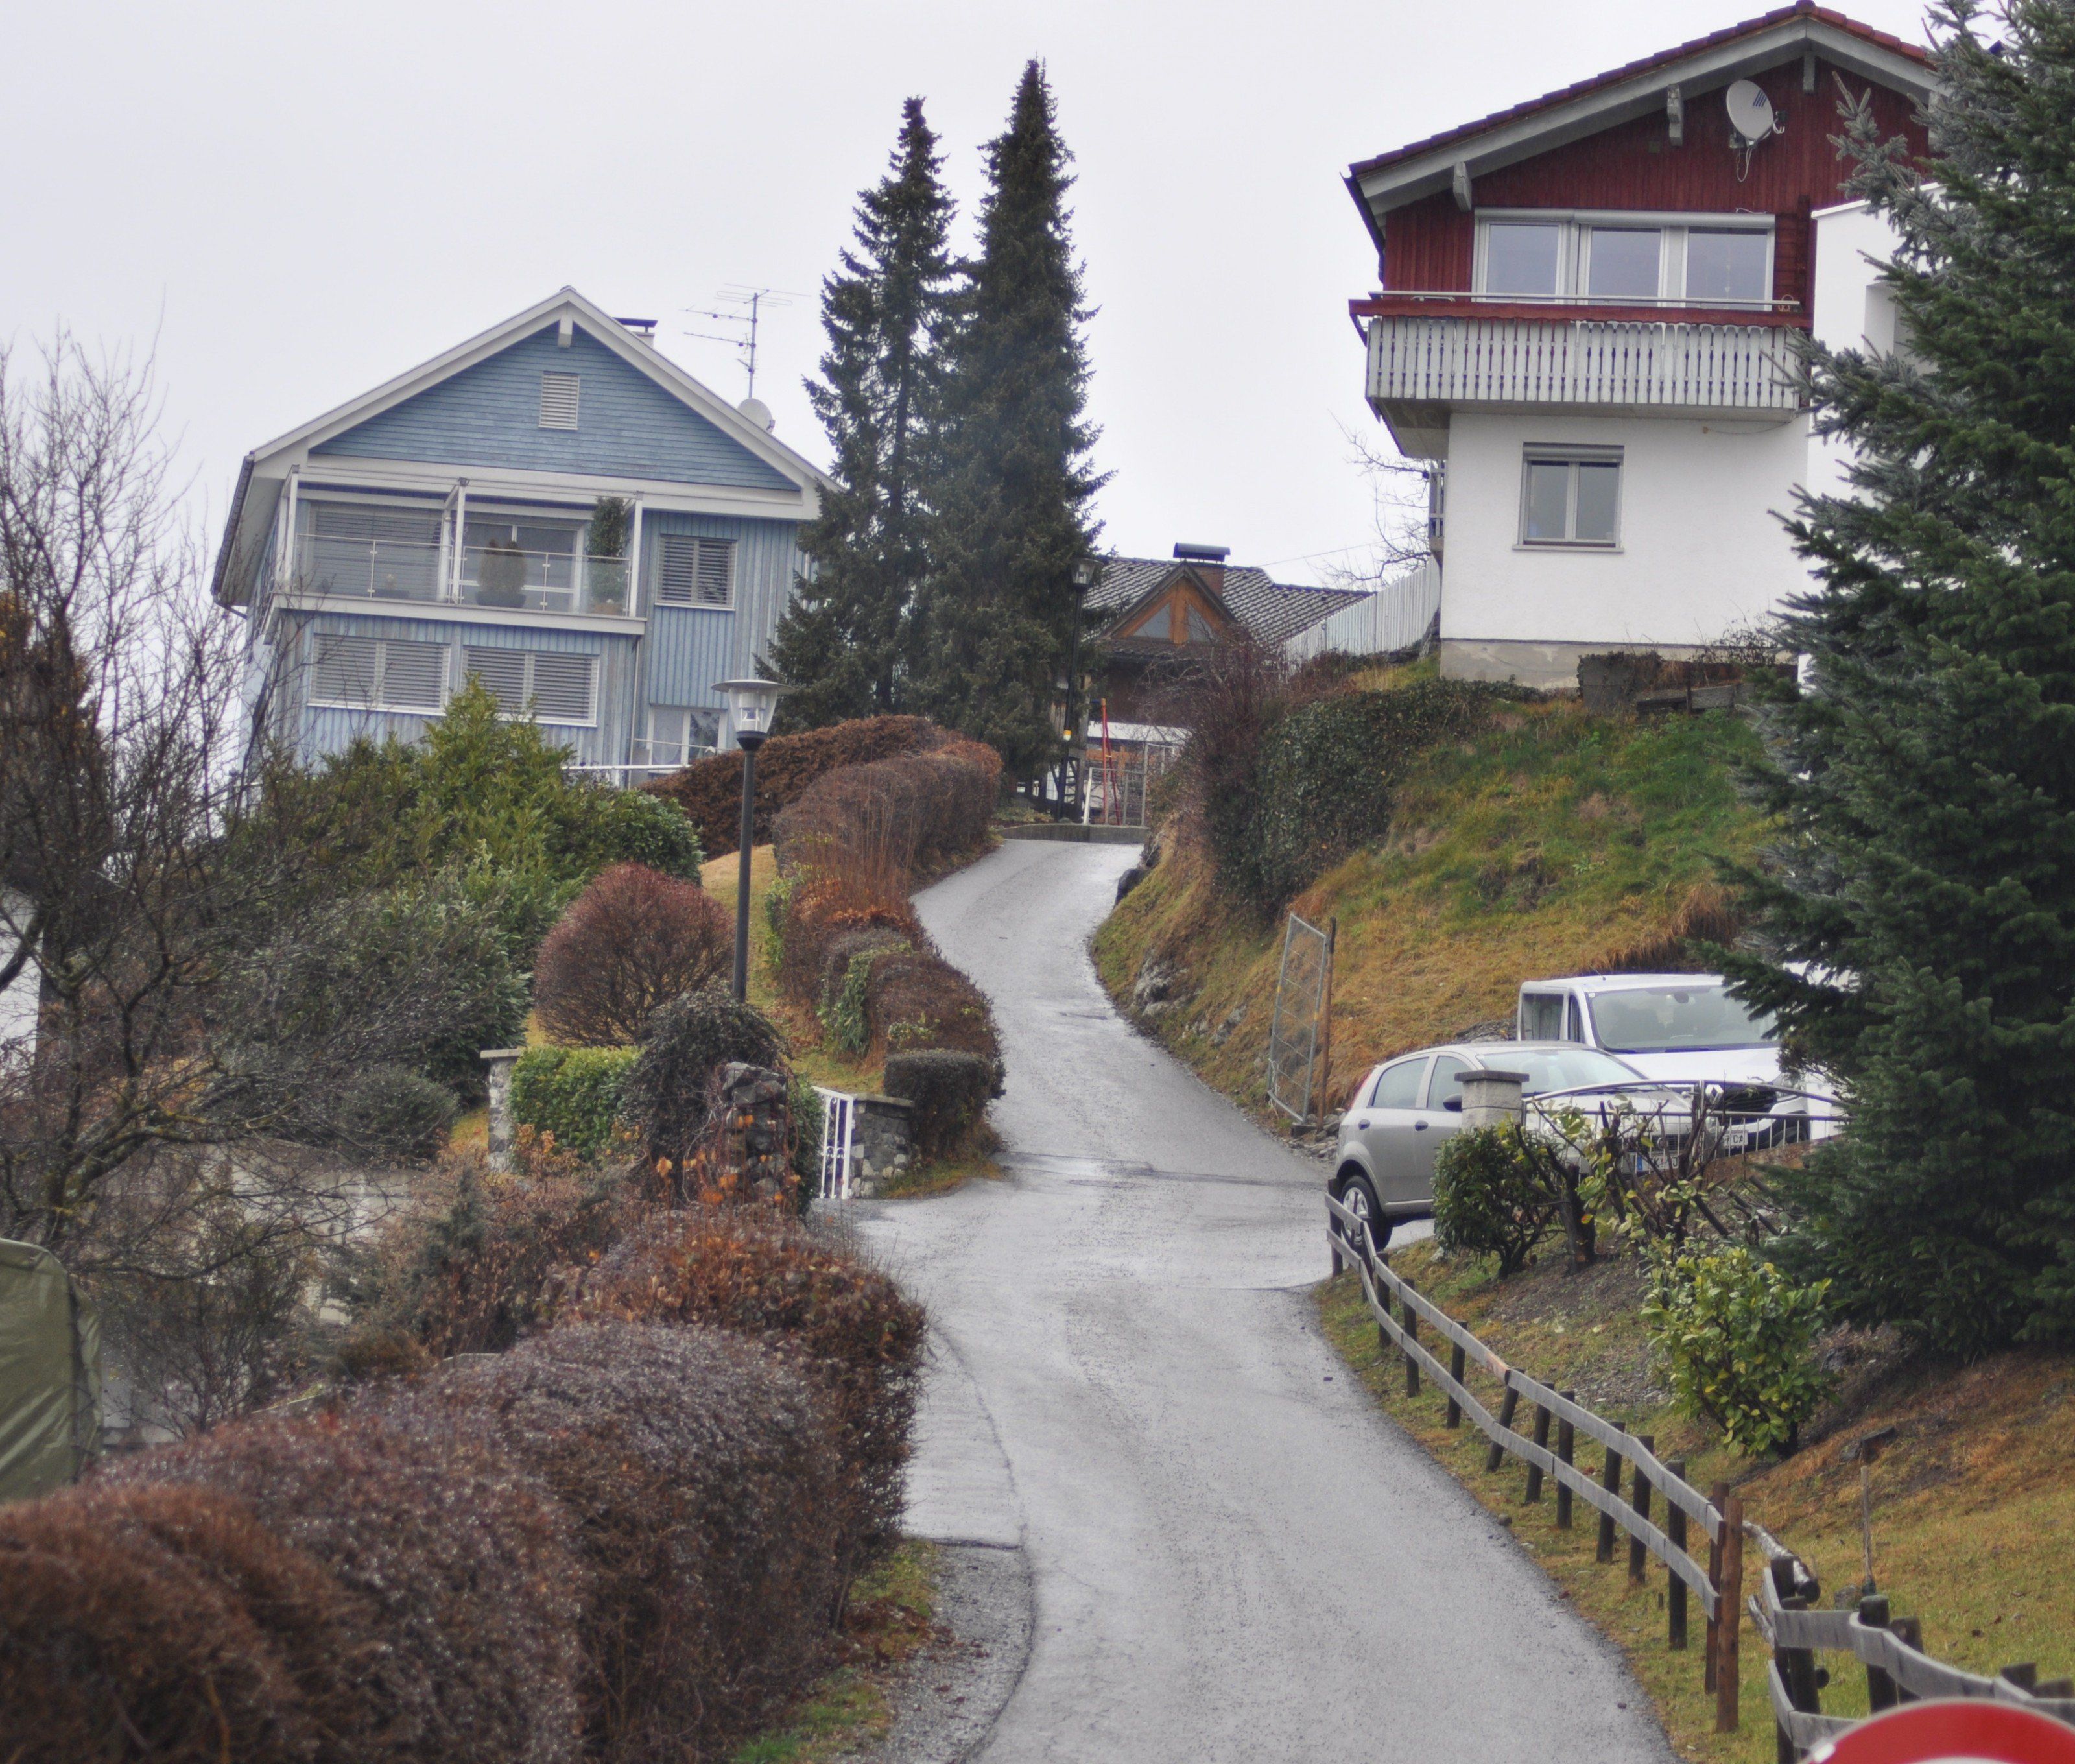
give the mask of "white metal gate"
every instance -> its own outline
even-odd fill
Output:
[[[816,1087],[824,1104],[821,1149],[819,1198],[825,1202],[849,1199],[857,1098],[853,1095]]]
[[[1334,925],[1321,929],[1291,912],[1288,917],[1276,992],[1267,1057],[1267,1086],[1269,1102],[1301,1124],[1311,1122],[1320,1062],[1320,1029],[1329,1009]]]

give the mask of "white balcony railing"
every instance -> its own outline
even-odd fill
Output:
[[[1369,397],[1373,404],[1419,404],[1459,407],[1567,406],[1791,413],[1801,406],[1788,330],[1779,326],[1581,321],[1484,319],[1379,316],[1369,320]]]
[[[436,544],[305,535],[298,541],[292,586],[300,592],[333,597],[467,604],[503,609],[625,616],[630,611],[628,560],[471,545],[464,549],[458,583],[452,575],[453,560],[447,548]]]

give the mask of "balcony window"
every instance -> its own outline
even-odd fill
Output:
[[[1618,544],[1621,464],[1621,450],[1604,449],[1572,449],[1530,448],[1524,458],[1520,542],[1527,546],[1613,549]]]
[[[302,592],[331,596],[429,601],[438,597],[441,567],[441,515],[437,511],[311,500],[304,502],[292,585]]]
[[[1758,306],[1770,304],[1773,245],[1771,218],[1610,213],[1480,217],[1473,292],[1485,298],[1635,305]]]
[[[1532,296],[1555,296],[1561,290],[1565,227],[1559,223],[1489,222],[1485,238],[1484,292]]]
[[[1713,300],[1728,304],[1764,300],[1769,294],[1769,238],[1765,234],[1742,230],[1717,230],[1691,229],[1687,236],[1685,288],[1688,300]]]
[[[1660,294],[1663,232],[1657,229],[1621,229],[1593,227],[1588,234],[1587,292],[1594,297],[1655,300]]]
[[[648,735],[645,741],[636,743],[635,764],[659,766],[681,766],[703,753],[713,751],[718,743],[720,714],[717,710],[680,706],[651,706],[648,712]]]

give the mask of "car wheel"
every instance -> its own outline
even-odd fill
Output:
[[[1342,1206],[1369,1228],[1369,1236],[1379,1253],[1388,1244],[1392,1230],[1391,1222],[1384,1214],[1368,1178],[1356,1174],[1346,1178],[1340,1186],[1335,1196]],[[1361,1247],[1357,1239],[1349,1237],[1351,1246],[1359,1250]]]

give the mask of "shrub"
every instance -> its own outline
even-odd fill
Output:
[[[425,1356],[504,1351],[524,1333],[546,1323],[579,1270],[590,1267],[623,1231],[638,1203],[637,1186],[624,1168],[581,1169],[573,1154],[546,1154],[522,1131],[515,1175],[490,1173],[478,1153],[453,1157],[420,1184],[407,1212],[343,1253],[340,1288],[354,1324],[340,1352],[342,1373],[371,1377],[414,1369]]]
[[[828,1047],[834,1052],[855,1056],[864,1054],[872,1038],[868,1004],[872,974],[876,960],[888,951],[908,946],[888,932],[851,933],[832,940],[825,967],[834,983],[825,979],[819,1014]]]
[[[1642,1315],[1652,1344],[1669,1371],[1675,1397],[1687,1412],[1714,1421],[1732,1443],[1752,1454],[1795,1450],[1800,1426],[1821,1402],[1833,1381],[1815,1364],[1812,1344],[1823,1323],[1826,1281],[1801,1286],[1742,1244],[1704,1253],[1658,1253]]]
[[[951,1155],[967,1147],[980,1131],[989,1099],[1000,1092],[999,1070],[994,1063],[971,1053],[943,1050],[890,1054],[885,1061],[884,1094],[913,1103],[911,1120],[917,1154],[931,1158]]]
[[[698,1323],[760,1336],[804,1355],[834,1398],[843,1466],[841,1518],[850,1553],[897,1532],[926,1322],[924,1312],[887,1275],[810,1234],[801,1224],[771,1208],[698,1207],[651,1218],[614,1250],[587,1287],[584,1307],[588,1315],[643,1321]]]
[[[754,1729],[772,1703],[806,1683],[820,1665],[841,1588],[831,1490],[838,1482],[826,1398],[804,1374],[756,1343],[714,1331],[607,1323],[556,1329],[495,1359],[454,1363],[388,1402],[421,1421],[483,1436],[550,1487],[569,1518],[591,1589],[582,1622],[583,1708],[590,1754],[612,1761],[726,1757],[729,1741]]]
[[[594,1157],[608,1145],[618,1124],[627,1079],[638,1056],[638,1050],[623,1047],[536,1047],[528,1049],[514,1064],[511,1101],[514,1122],[553,1136],[555,1145],[586,1157]]]
[[[880,760],[900,754],[926,750],[953,738],[924,718],[883,716],[849,721],[820,729],[773,736],[758,752],[753,836],[760,842],[769,839],[773,818],[822,776],[839,768]],[[721,855],[737,850],[743,758],[739,750],[709,756],[646,787],[649,793],[677,805],[697,829],[708,856]]]
[[[330,1126],[337,1141],[366,1154],[383,1158],[423,1158],[439,1151],[459,1112],[459,1102],[452,1089],[406,1067],[383,1064],[369,1069],[349,1087],[339,1101]]]
[[[454,1764],[474,1759],[548,1764],[577,1755],[575,1623],[586,1579],[567,1545],[565,1518],[544,1485],[455,1431],[388,1421],[359,1410],[308,1419],[268,1418],[242,1422],[130,1460],[112,1472],[118,1483],[198,1486],[238,1497],[275,1538],[313,1558],[365,1609],[379,1645],[362,1653],[356,1685],[366,1749],[349,1754]]]
[[[1554,1202],[1518,1127],[1501,1126],[1462,1130],[1444,1141],[1435,1160],[1434,1228],[1436,1241],[1444,1251],[1496,1256],[1500,1278],[1521,1272],[1549,1228],[1555,1214]]]
[[[971,1054],[999,1067],[1000,1044],[992,1012],[984,995],[962,973],[929,948],[892,950],[872,963],[867,987],[867,1011],[874,1043],[892,1053],[942,1048]]]
[[[365,1607],[313,1558],[271,1534],[236,1498],[209,1489],[89,1484],[0,1510],[0,1721],[10,1758],[60,1763],[142,1755],[174,1764],[214,1764],[229,1756],[244,1764],[349,1764],[408,1754],[383,1745],[364,1713],[358,1683],[379,1661],[383,1642]]]
[[[779,1030],[756,1009],[719,988],[710,988],[676,998],[657,1011],[624,1085],[623,1111],[652,1162],[666,1159],[681,1169],[688,1162],[707,1124],[709,1081],[718,1066],[733,1061],[768,1068],[781,1068],[786,1046]]]
[[[819,1192],[825,1114],[823,1099],[813,1084],[796,1075],[792,1080],[789,1112],[792,1137],[789,1149],[792,1169],[798,1181],[796,1193],[799,1210],[804,1215]]]
[[[732,959],[732,928],[721,904],[696,883],[677,880],[638,864],[622,863],[602,872],[565,912],[540,946],[535,967],[534,1001],[540,1024],[550,1034],[571,1045],[612,1047],[639,1041],[655,1010],[670,999],[719,980]]]
[[[781,868],[847,867],[862,863],[876,870],[904,876],[930,871],[975,848],[989,836],[1002,765],[997,754],[982,743],[951,737],[931,751],[839,768],[824,776],[774,820],[773,842]]]
[[[846,940],[868,934],[879,942],[924,942],[926,936],[905,895],[901,879],[887,880],[839,868],[831,872],[800,870],[793,874],[780,939],[779,983],[789,996],[806,1007],[818,1007],[825,999],[833,950]],[[851,942],[851,953],[862,946]]]

